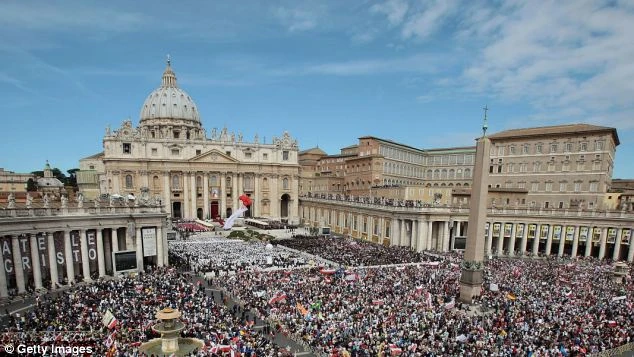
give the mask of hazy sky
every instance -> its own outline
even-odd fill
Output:
[[[580,122],[616,127],[622,144],[617,149],[615,178],[634,178],[630,157],[634,154],[634,1],[455,1],[355,0],[309,1],[4,1],[0,1],[0,106],[2,117],[2,139],[0,143],[0,167],[21,173],[42,169],[46,160],[63,171],[78,166],[78,159],[101,151],[105,126],[118,127],[128,116],[137,125],[140,109],[147,95],[159,85],[168,52],[180,86],[195,100],[208,133],[215,127],[242,133],[249,142],[255,133],[270,140],[286,131],[299,140],[301,150],[318,145],[328,153],[337,154],[340,148],[356,143],[359,136],[374,135],[424,149],[472,145],[480,132],[484,104],[489,105],[489,131]]]

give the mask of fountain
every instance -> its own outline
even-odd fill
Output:
[[[189,354],[194,350],[202,348],[204,344],[201,340],[193,338],[181,338],[180,333],[186,326],[179,320],[181,313],[178,309],[165,308],[156,312],[156,318],[162,321],[151,327],[154,331],[161,334],[161,338],[156,338],[141,345],[140,350],[147,355],[162,356],[184,356]]]

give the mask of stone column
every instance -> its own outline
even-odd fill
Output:
[[[432,248],[433,229],[433,221],[431,220],[430,219],[427,223],[428,227],[427,228],[427,249],[425,250],[431,250]]]
[[[547,238],[546,246],[546,250],[545,252],[547,256],[550,256],[552,248],[553,237],[554,231],[554,225],[551,224],[549,227],[549,230]]]
[[[524,230],[521,239],[521,254],[523,255],[526,251],[527,247],[527,243],[529,227],[530,224],[528,223],[524,223]]]
[[[54,237],[53,233],[49,232],[47,235],[48,245],[48,256],[50,272],[52,289],[57,289],[57,283],[59,282],[58,269],[56,257]]]
[[[442,251],[446,252],[450,250],[450,234],[449,221],[444,221],[443,230],[443,240]]]
[[[75,282],[74,260],[71,243],[71,234],[70,236],[71,231],[65,229],[64,234],[64,250],[65,255],[66,271],[68,283]]]
[[[390,245],[400,245],[399,229],[397,220],[398,219],[394,218],[391,221],[391,235],[390,239],[391,243]]]
[[[87,234],[87,230],[83,229],[80,232],[81,256],[82,254],[82,272],[84,281],[92,281],[90,276],[89,259],[88,255]]]
[[[633,242],[630,240],[629,248],[627,257],[627,261],[629,262],[633,262],[634,260],[634,242]]]
[[[579,234],[580,228],[579,226],[575,226],[573,238],[573,244],[571,254],[571,258],[575,258],[577,255],[578,246],[579,242]]]
[[[25,279],[24,275],[23,262],[19,245],[19,239],[17,235],[12,235],[11,237],[12,243],[13,259],[15,271],[17,287],[18,289],[18,293],[21,294],[25,293]]]
[[[280,198],[278,194],[278,181],[279,175],[273,175],[270,179],[269,187],[270,197],[270,216],[278,219],[281,215],[280,208]]]
[[[488,234],[487,235],[486,240],[486,244],[485,253],[484,254],[488,256],[492,255],[492,242],[493,228],[494,222],[491,222],[489,226]],[[502,227],[499,229],[502,230]]]
[[[111,228],[111,238],[112,252],[117,252],[119,251],[118,240],[118,234],[117,227],[113,227],[115,228]]]
[[[511,236],[509,244],[509,256],[511,256],[511,257],[515,255],[515,230],[517,227],[517,223],[511,223]]]
[[[534,255],[537,255],[539,248],[539,243],[541,239],[541,224],[537,224],[536,229],[534,242],[533,240],[532,254]]]
[[[225,173],[221,173],[219,176],[220,182],[220,199],[219,216],[223,218],[226,218],[226,198],[227,194],[226,189],[226,178]]]
[[[420,229],[417,223],[417,220],[411,220],[412,223],[410,243],[410,248],[415,251],[417,250],[418,241],[417,236],[418,238],[418,233],[417,233]]]
[[[210,210],[209,193],[210,189],[209,184],[209,173],[205,172],[203,175],[203,219],[205,220],[209,218],[211,218],[210,215]]]
[[[500,225],[500,230],[496,249],[498,257],[499,256],[503,255],[503,245],[505,238],[505,228],[506,222],[501,222]]]
[[[136,232],[136,238],[135,247],[137,254],[136,253],[137,261],[137,266],[139,270],[140,271],[144,271],[143,260],[143,251],[142,242],[141,227],[137,225]]]
[[[618,261],[620,256],[620,252],[622,236],[622,228],[617,228],[617,235],[613,252],[612,259],[614,261]]]
[[[172,210],[171,203],[171,192],[170,177],[170,173],[168,172],[164,172],[163,175],[163,192],[162,190],[163,198],[162,197],[164,209],[168,214],[168,216],[172,217],[171,208]]]
[[[558,250],[558,256],[561,257],[562,257],[564,252],[567,235],[567,226],[563,225],[562,225]]]
[[[6,273],[4,263],[0,268],[0,299],[3,299],[8,298],[8,291]]]
[[[35,289],[42,289],[41,266],[40,267],[39,253],[37,245],[37,234],[30,234],[30,238],[31,258],[33,274],[35,285]]]
[[[423,251],[427,249],[427,243],[426,239],[427,235],[427,223],[424,221],[419,220],[418,222],[418,226],[419,228],[417,234],[418,232],[418,238],[417,236],[418,241],[417,250],[419,252]]]
[[[232,213],[236,211],[239,207],[238,200],[238,196],[240,195],[238,191],[238,174],[234,172],[232,180],[232,200],[231,204],[232,208]]]
[[[400,246],[404,246],[408,245],[407,243],[408,237],[407,239],[406,225],[406,221],[403,219],[401,219],[400,221],[399,219],[400,238]]]
[[[591,255],[593,243],[594,233],[594,227],[589,226],[591,227],[588,227],[588,231],[586,239],[585,256],[587,257]]]
[[[105,276],[105,265],[104,248],[103,233],[101,228],[97,228],[96,233],[97,245],[97,249],[98,269],[99,277],[101,277]]]
[[[163,247],[164,240],[163,242],[163,230],[161,226],[157,226],[156,228],[157,250],[157,266],[161,268],[164,264]]]
[[[600,260],[604,259],[606,250],[606,248],[607,242],[606,244],[607,232],[608,228],[607,227],[603,227],[601,228],[600,241],[600,245],[599,258]]]
[[[191,206],[191,218],[196,219],[197,217],[197,190],[198,190],[196,182],[196,176],[197,176],[196,172],[192,172],[191,174],[190,172],[191,194],[190,198]]]
[[[258,174],[254,174],[254,196],[252,201],[252,205],[253,209],[251,213],[252,216],[261,216],[260,207],[260,206],[262,195],[260,191],[260,175]]]

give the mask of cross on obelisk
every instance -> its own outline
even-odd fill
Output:
[[[487,123],[487,115],[488,107],[484,106],[483,136],[477,139],[473,179],[469,207],[470,207],[467,234],[467,241],[464,255],[464,259],[461,265],[460,292],[460,301],[467,303],[472,303],[474,297],[481,295],[483,279],[485,238],[485,227],[487,214],[488,174],[489,156],[491,144],[490,138],[486,137]]]

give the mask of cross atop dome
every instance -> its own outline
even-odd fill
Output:
[[[163,74],[162,79],[162,87],[171,87],[176,88],[178,87],[175,74],[171,68],[171,58],[169,54],[167,56],[167,66]]]

